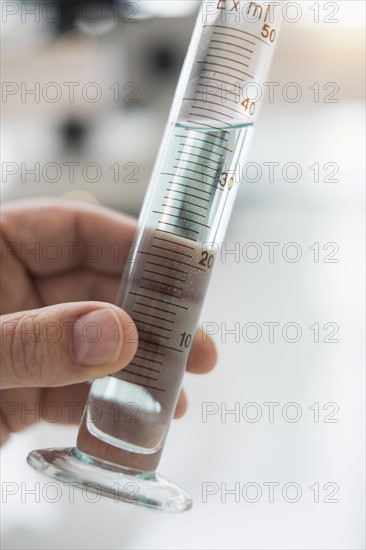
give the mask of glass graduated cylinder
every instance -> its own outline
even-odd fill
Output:
[[[157,467],[179,394],[190,346],[197,326],[215,258],[212,244],[221,242],[238,186],[236,168],[250,141],[252,125],[216,128],[179,124],[172,127],[165,137],[165,149],[161,155],[161,164],[155,167],[153,192],[146,202],[133,252],[124,274],[117,304],[129,313],[138,328],[139,338],[138,350],[132,362],[117,374],[95,381],[92,386],[78,438],[77,448],[84,453],[138,471],[154,471]]]
[[[77,448],[41,449],[29,453],[28,461],[34,468],[56,479],[81,486],[123,501],[168,511],[187,511],[192,505],[192,499],[178,486],[159,475],[156,471],[177,401],[188,355],[215,260],[215,253],[222,242],[239,184],[239,173],[249,145],[253,125],[257,119],[265,82],[281,22],[281,2],[258,2],[203,0],[176,91],[166,131],[147,191],[130,260],[125,268],[117,303],[131,315],[137,325],[139,340],[137,353],[129,365],[116,374],[93,382],[78,435]],[[134,336],[125,331],[124,337]]]

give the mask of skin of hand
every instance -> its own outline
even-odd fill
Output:
[[[117,372],[131,361],[137,349],[138,336],[136,327],[127,313],[113,304],[116,296],[124,266],[136,232],[136,221],[132,218],[90,203],[65,199],[55,200],[33,200],[9,203],[3,208],[1,218],[1,278],[0,282],[1,314],[1,363],[0,378],[2,416],[1,429],[1,443],[5,442],[12,432],[17,432],[39,419],[55,421],[55,411],[59,423],[79,423],[92,379]],[[213,341],[201,331],[197,331],[191,349],[186,369],[190,373],[205,373],[210,371],[216,363],[216,350]],[[186,395],[182,389],[175,411],[175,419],[183,415],[187,405]]]

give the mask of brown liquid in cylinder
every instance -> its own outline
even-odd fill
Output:
[[[132,362],[117,374],[94,382],[85,411],[77,442],[77,449],[89,455],[135,470],[154,471],[158,465],[167,433],[175,408],[185,370],[186,363],[211,273],[212,263],[203,262],[202,248],[196,244],[161,231],[148,230],[142,240],[123,301],[123,308],[133,317],[138,329],[139,344],[137,352]]]

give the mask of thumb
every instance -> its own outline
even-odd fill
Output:
[[[116,372],[127,365],[132,360],[137,348],[137,329],[128,314],[115,305],[99,302],[72,302],[1,316],[1,388],[28,387],[46,387],[68,385],[82,382]]]

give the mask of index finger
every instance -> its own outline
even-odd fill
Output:
[[[47,275],[70,270],[80,266],[86,265],[92,269],[103,273],[114,274],[120,273],[131,249],[136,229],[136,222],[134,218],[113,211],[107,208],[80,201],[65,199],[40,199],[8,203],[2,211],[1,230],[3,242],[3,259],[15,255],[34,275]]]

